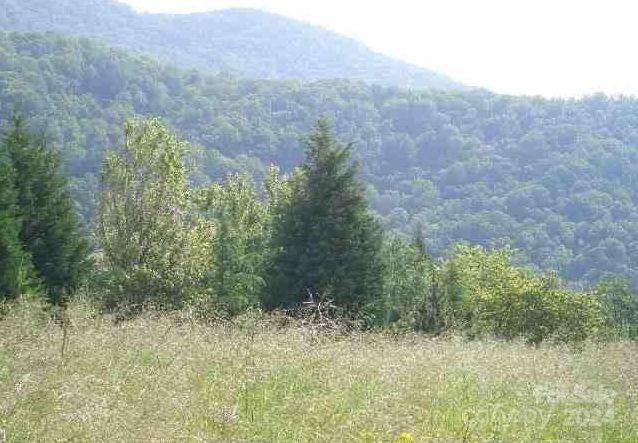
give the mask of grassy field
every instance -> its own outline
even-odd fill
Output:
[[[529,347],[523,344],[482,341],[471,342],[453,338],[435,340],[417,336],[394,336],[366,333],[345,334],[317,332],[307,328],[277,326],[271,321],[247,317],[232,324],[206,326],[179,315],[146,317],[118,324],[79,305],[72,307],[64,354],[62,329],[24,303],[0,319],[0,440],[15,441],[357,441],[367,442],[476,441],[638,441],[638,346],[634,343],[589,344],[578,350],[555,346]]]

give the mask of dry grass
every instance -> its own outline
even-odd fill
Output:
[[[91,315],[91,311],[80,304],[72,306],[65,358],[61,358],[62,328],[37,315],[37,310],[22,303],[0,321],[0,426],[9,441],[377,441],[638,441],[638,347],[635,343],[591,344],[578,351],[560,347],[531,348],[517,343],[469,342],[458,339],[435,340],[414,336],[394,337],[368,333],[340,335],[289,327],[280,329],[268,321],[246,318],[231,325],[207,326],[166,316],[151,316],[115,325],[110,319]]]

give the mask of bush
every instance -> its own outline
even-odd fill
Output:
[[[520,337],[531,343],[537,344],[548,339],[560,341],[581,341],[595,334],[601,325],[601,308],[597,299],[593,294],[571,291],[561,288],[560,283],[553,275],[538,277],[523,269],[513,266],[511,262],[511,250],[486,251],[480,247],[459,246],[451,261],[459,271],[460,299],[456,305],[457,324],[472,336],[483,335],[491,335],[508,339]]]
[[[596,287],[595,292],[602,305],[604,317],[604,335],[610,338],[628,338],[634,340],[638,339],[638,293],[632,291],[630,283],[627,279],[619,278],[610,278],[599,283]]]

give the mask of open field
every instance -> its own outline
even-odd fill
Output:
[[[393,336],[368,333],[336,334],[291,327],[279,328],[273,322],[246,317],[230,325],[207,326],[175,316],[149,316],[116,325],[111,319],[91,315],[91,311],[81,306],[72,306],[66,347],[62,356],[63,329],[42,317],[33,308],[23,304],[0,319],[0,428],[8,441],[371,441],[638,441],[638,346],[634,343],[588,344],[579,350],[550,346],[535,348],[516,343],[470,342],[454,338],[434,340],[416,336]]]

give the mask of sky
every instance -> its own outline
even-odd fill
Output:
[[[597,92],[638,95],[638,0],[333,0],[119,0],[145,12],[189,13],[237,7],[258,8],[321,26],[359,40],[375,51],[446,74],[454,79],[470,85],[484,87],[499,93],[553,96],[580,96]]]

